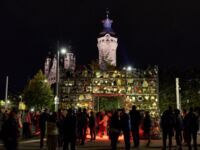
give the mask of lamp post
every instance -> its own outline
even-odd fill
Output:
[[[59,84],[60,76],[59,71],[60,73],[59,65],[60,57],[60,53],[63,54],[64,54],[68,51],[64,48],[57,50],[57,57],[56,72],[56,94],[54,99],[55,107],[55,112],[59,111],[58,110],[59,102]]]
[[[7,109],[9,101],[8,100],[8,76],[6,76],[6,81],[5,94],[5,108]]]

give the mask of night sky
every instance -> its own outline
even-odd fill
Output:
[[[101,20],[105,18],[107,7],[110,12],[110,18],[114,21],[113,28],[118,37],[119,43],[117,54],[117,59],[118,66],[130,65],[137,67],[144,67],[150,65],[158,65],[160,68],[175,65],[181,68],[188,66],[196,65],[200,63],[198,52],[200,49],[200,12],[199,5],[195,1],[177,0],[125,0],[121,1],[113,0],[62,0],[58,1],[40,0],[8,0],[0,2],[0,47],[1,51],[0,60],[0,99],[4,98],[5,80],[7,74],[9,77],[9,92],[16,93],[23,89],[28,80],[32,78],[34,74],[36,74],[39,69],[43,69],[45,59],[49,52],[56,53],[57,41],[71,45],[72,49],[76,56],[78,65],[87,64],[98,58],[97,41],[97,37],[102,28]]]

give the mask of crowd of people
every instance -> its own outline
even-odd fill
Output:
[[[58,112],[50,112],[47,108],[40,112],[39,111],[33,112],[28,111],[22,112],[17,111],[17,109],[13,109],[9,111],[2,108],[0,114],[0,137],[3,141],[4,145],[7,150],[17,150],[19,137],[26,139],[30,138],[35,135],[40,135],[40,149],[43,149],[44,145],[44,138],[47,137],[47,149],[50,150],[69,150],[67,149],[75,150],[77,145],[85,145],[87,135],[91,135],[89,136],[91,142],[96,140],[97,135],[101,138],[104,136],[108,136],[111,143],[112,150],[116,150],[118,141],[120,135],[123,135],[126,150],[131,150],[131,142],[133,139],[133,147],[140,147],[140,137],[147,139],[146,146],[150,146],[152,133],[155,127],[155,122],[150,115],[150,112],[137,110],[137,106],[133,105],[131,110],[127,113],[125,109],[121,109],[105,112],[104,111],[95,113],[94,111],[80,108],[77,110],[73,109],[63,110],[58,110]],[[182,143],[187,144],[189,150],[192,149],[191,140],[193,140],[193,146],[195,150],[197,149],[197,134],[199,127],[199,108],[197,109],[190,108],[188,112],[184,109],[182,113],[177,109],[173,110],[170,106],[167,110],[163,112],[159,120],[162,135],[163,145],[163,149],[166,149],[166,143],[168,137],[169,141],[168,148],[172,149],[172,137],[175,135],[176,144],[178,149],[182,150]],[[141,136],[141,129],[143,134]]]
[[[164,149],[166,149],[166,141],[168,136],[169,145],[168,143],[169,150],[170,149],[172,148],[172,138],[175,134],[176,143],[179,150],[182,150],[182,143],[183,143],[188,146],[188,149],[190,150],[192,149],[191,142],[193,139],[193,144],[194,150],[197,150],[197,135],[199,128],[199,117],[200,111],[198,107],[195,110],[191,107],[188,112],[184,109],[182,114],[178,109],[173,110],[171,106],[169,106],[168,110],[164,111],[161,117],[161,120],[160,125],[162,130],[163,148]]]

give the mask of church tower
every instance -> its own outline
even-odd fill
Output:
[[[76,66],[76,59],[73,53],[70,52],[66,53],[66,54],[64,58],[64,69],[74,71]]]
[[[109,20],[109,12],[107,11],[106,17],[107,18],[102,21],[103,25],[103,30],[104,31],[100,32],[98,39],[97,37],[97,45],[99,53],[99,64],[101,69],[104,68],[105,64],[106,63],[113,66],[116,66],[116,52],[118,44],[117,40],[118,40],[114,32],[111,27],[113,22],[110,18]]]

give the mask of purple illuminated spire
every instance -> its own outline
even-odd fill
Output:
[[[115,34],[113,31],[112,26],[113,20],[109,19],[109,13],[110,13],[107,9],[106,14],[106,19],[105,19],[102,21],[104,29],[103,30],[100,34],[100,35],[104,35],[104,34],[108,33],[112,35],[116,35]]]
[[[107,29],[111,29],[112,23],[113,22],[110,18],[109,20],[109,11],[107,9],[106,14],[106,19],[102,21],[103,23],[104,28]]]

